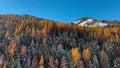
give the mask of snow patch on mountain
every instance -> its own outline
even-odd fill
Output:
[[[87,19],[87,20],[77,25],[86,26],[88,26],[86,25],[90,23],[93,22],[93,19]]]
[[[97,22],[93,25],[96,26],[104,27],[108,25],[109,24],[101,22]]]
[[[75,21],[72,23],[79,24],[77,23],[82,21],[79,20]]]
[[[100,27],[104,27],[108,25],[107,23],[100,21],[90,18],[88,19],[82,19],[84,18],[80,19],[72,23],[78,24],[80,26],[86,26],[91,27],[95,27],[99,26]]]

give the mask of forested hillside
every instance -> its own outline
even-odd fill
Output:
[[[33,16],[25,15],[15,15],[10,14],[6,15],[0,15],[0,68],[120,68],[120,27],[116,26],[108,27],[96,27],[80,26],[76,24],[72,23],[68,23],[58,22],[50,20],[39,18]]]

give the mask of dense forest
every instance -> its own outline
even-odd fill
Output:
[[[7,15],[0,15],[0,68],[120,68],[120,27],[116,26],[108,27],[92,27],[78,26],[77,24],[69,23],[58,22],[50,20],[39,18],[33,16],[25,15],[15,15],[9,14]]]

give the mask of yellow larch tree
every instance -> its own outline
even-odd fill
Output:
[[[46,36],[47,30],[46,28],[43,28],[42,31],[41,31],[44,36]]]
[[[35,27],[33,27],[32,30],[32,36],[35,36]]]
[[[11,55],[9,56],[13,56],[16,49],[16,42],[15,44],[14,40],[12,40],[9,45],[8,48],[8,53]]]
[[[72,54],[71,55],[72,57],[74,62],[75,62],[80,59],[80,55],[79,50],[78,48],[72,48],[72,52],[71,50]]]

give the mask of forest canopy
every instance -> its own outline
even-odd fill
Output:
[[[120,67],[120,28],[119,26],[105,27],[98,27],[80,26],[76,24],[72,23],[68,23],[58,22],[50,20],[39,18],[33,16],[25,15],[15,15],[9,14],[7,15],[0,15],[0,67],[7,68],[16,68],[20,67],[25,68],[48,68],[80,68],[78,67],[84,68],[88,67],[89,68],[107,68]]]

